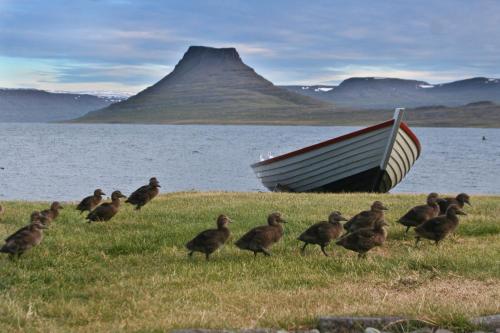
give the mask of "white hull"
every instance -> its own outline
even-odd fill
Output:
[[[264,186],[271,190],[280,189],[296,192],[321,191],[354,191],[358,190],[371,191],[385,191],[397,185],[409,171],[420,154],[420,146],[416,137],[406,125],[396,119],[355,132],[261,162],[252,165],[253,170]],[[348,184],[352,177],[352,184]]]

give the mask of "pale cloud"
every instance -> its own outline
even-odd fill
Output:
[[[129,1],[125,0],[73,1],[28,1],[0,0],[0,86],[63,87],[91,90],[105,85],[107,89],[114,84],[119,89],[135,90],[153,84],[168,73],[179,60],[190,45],[202,45],[218,47],[236,47],[244,61],[265,77],[278,84],[300,84],[335,83],[352,76],[381,76],[423,80],[435,83],[475,76],[500,77],[498,50],[500,46],[500,2],[487,0],[469,1],[465,0],[373,1],[335,1],[318,0],[306,4],[300,0],[250,1],[237,0],[220,2],[206,1]]]

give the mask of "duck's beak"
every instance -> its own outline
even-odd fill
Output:
[[[285,220],[280,220],[279,222],[284,224],[287,223],[289,223]]]
[[[380,208],[383,210],[389,210],[387,207],[383,206]]]
[[[456,214],[461,215],[468,215],[463,211],[458,209],[456,212]]]
[[[472,205],[468,199],[467,201],[465,201],[468,205],[472,207]]]
[[[348,221],[348,219],[342,216],[340,216],[339,221]]]

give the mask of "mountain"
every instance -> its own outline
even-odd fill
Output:
[[[500,104],[500,79],[494,79],[479,77],[441,84],[430,84],[424,81],[408,80],[393,78],[359,77],[344,80],[341,84],[328,91],[313,89],[304,86],[300,90],[295,86],[284,86],[285,89],[333,103],[338,106],[353,108],[378,109],[394,108],[399,106],[412,108],[425,106],[440,105],[453,107],[481,101],[491,101]]]
[[[92,112],[74,121],[78,122],[145,123],[170,123],[243,122],[280,121],[295,117],[306,120],[317,113],[326,114],[331,111],[333,105],[276,86],[258,74],[243,62],[235,48],[215,48],[200,46],[190,46],[173,71],[157,83],[124,101],[111,105],[101,110]]]
[[[75,118],[83,115],[90,111],[105,107],[121,99],[111,96],[105,97],[101,97],[85,94],[63,93],[53,93],[41,90],[29,89],[0,89],[0,122],[46,122],[67,120]]]
[[[280,87],[288,90],[294,92],[307,96],[321,99],[321,96],[337,87],[338,86],[332,85],[281,85],[283,86],[278,86]]]

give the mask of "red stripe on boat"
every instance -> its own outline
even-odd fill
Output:
[[[358,136],[364,134],[380,129],[391,126],[394,122],[394,119],[375,125],[356,131],[334,138],[309,146],[281,155],[253,164],[251,167],[255,167],[272,163],[305,153],[314,150],[333,144],[353,138]],[[414,133],[405,125],[407,129],[403,128],[403,129],[415,142],[417,145],[420,154],[420,144]]]

